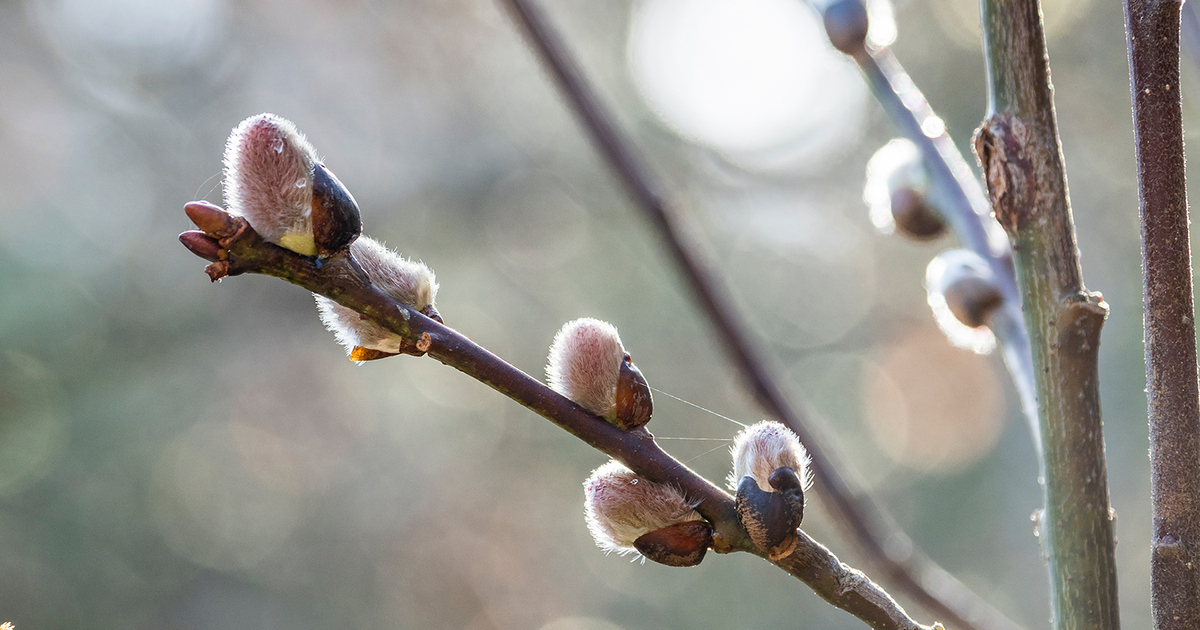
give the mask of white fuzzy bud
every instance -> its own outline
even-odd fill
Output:
[[[653,482],[639,476],[614,459],[596,469],[584,483],[585,497],[585,514],[588,528],[599,547],[608,552],[623,554],[635,551],[635,541],[643,535],[679,523],[704,520],[681,492],[669,486]]]
[[[729,487],[735,490],[745,476],[752,476],[761,490],[768,492],[774,491],[768,480],[775,470],[782,467],[791,468],[799,478],[804,492],[811,488],[810,458],[795,433],[777,421],[762,421],[744,429],[736,436],[731,450],[733,458],[733,470],[728,479]]]
[[[408,260],[373,239],[364,236],[357,239],[350,246],[350,252],[376,287],[399,302],[422,312],[434,304],[438,287],[434,273],[425,264]],[[403,338],[362,315],[323,296],[315,295],[321,320],[353,358],[358,347],[387,354],[401,353]]]
[[[976,253],[962,249],[951,249],[938,254],[927,266],[925,284],[927,291],[927,300],[933,312],[936,323],[954,346],[971,350],[979,354],[989,354],[995,347],[995,337],[992,331],[984,325],[992,312],[1002,304],[1003,298],[989,264]]]
[[[551,388],[595,415],[608,419],[615,417],[617,388],[621,368],[626,352],[615,327],[605,322],[590,318],[583,318],[566,323],[556,335],[550,348],[546,371]]]
[[[318,158],[315,150],[291,122],[273,114],[265,113],[246,119],[233,130],[227,142],[224,158],[224,193],[226,205],[231,213],[245,217],[253,228],[266,240],[301,254],[311,256],[317,253],[312,224],[313,174]]]
[[[945,223],[926,202],[926,196],[929,185],[928,176],[920,150],[911,140],[899,138],[890,141],[876,152],[867,165],[863,197],[869,208],[871,221],[882,234],[889,235],[898,232],[905,236],[917,239],[931,239],[945,231]]]

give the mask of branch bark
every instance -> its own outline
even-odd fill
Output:
[[[841,466],[798,409],[785,397],[779,370],[771,364],[714,269],[690,236],[692,231],[678,211],[661,193],[661,186],[631,141],[624,136],[537,4],[531,0],[504,0],[528,39],[604,157],[640,209],[658,231],[750,391],[767,413],[793,430],[805,444],[812,459],[814,475],[834,518],[841,524],[861,553],[872,561],[890,582],[957,629],[1009,630],[1017,627],[948,573],[924,556],[867,495],[840,474]]]
[[[1200,389],[1197,382],[1197,359],[1179,75],[1181,22],[1180,2],[1171,0],[1126,0],[1125,9],[1139,183],[1144,285],[1144,330],[1150,439],[1152,509],[1151,603],[1155,629],[1163,630],[1200,628],[1200,493]]]
[[[1037,0],[981,0],[981,13],[989,89],[989,112],[975,138],[975,150],[982,166],[993,211],[1010,239],[1032,349],[1045,463],[1044,507],[1039,518],[1039,531],[1049,573],[1054,627],[1065,629],[1116,629],[1119,625],[1112,516],[1109,506],[1097,371],[1100,330],[1108,310],[1100,295],[1086,291],[1082,279],[1053,104],[1048,61]]]
[[[753,545],[736,515],[734,498],[663,451],[645,427],[626,432],[593,415],[454,330],[397,301],[375,288],[347,250],[322,260],[303,256],[263,240],[244,219],[227,215],[204,223],[209,232],[185,232],[180,239],[192,252],[213,262],[206,270],[212,281],[249,272],[274,276],[331,299],[367,317],[404,338],[419,351],[486,384],[650,480],[674,486],[698,504],[694,507],[713,527],[714,550],[720,553],[749,552],[771,561],[766,552]],[[881,588],[864,575],[840,562],[833,554],[800,530],[795,552],[773,563],[811,587],[823,599],[855,616],[876,630],[942,630],[940,625],[926,626],[917,623]]]

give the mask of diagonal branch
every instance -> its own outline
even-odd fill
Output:
[[[1150,443],[1153,531],[1151,564],[1152,610],[1156,630],[1200,628],[1200,580],[1195,567],[1200,561],[1200,393],[1197,382],[1197,358],[1180,87],[1180,1],[1126,0],[1125,7],[1139,183],[1144,285],[1144,327]]]
[[[784,396],[779,371],[770,364],[724,286],[710,263],[702,257],[677,210],[664,197],[657,182],[631,142],[625,138],[536,4],[530,0],[504,0],[523,27],[531,44],[546,64],[571,107],[577,112],[594,142],[644,214],[658,230],[747,385],[768,413],[794,431],[809,450],[816,479],[836,518],[866,558],[871,558],[895,585],[958,629],[1016,627],[947,573],[916,551],[896,555],[896,548],[914,549],[907,536],[893,526],[877,505],[839,473],[840,466],[800,413]]]
[[[372,284],[356,261],[345,250],[326,259],[309,258],[265,241],[244,219],[222,213],[213,206],[205,207],[207,232],[186,232],[179,237],[192,252],[213,262],[206,270],[212,280],[249,272],[274,276],[331,299],[405,338],[415,349],[486,384],[650,480],[676,487],[697,503],[695,507],[713,527],[714,549],[719,553],[746,551],[769,560],[768,555],[752,543],[735,512],[734,498],[662,451],[645,427],[626,432],[590,414],[553,390],[455,331],[381,292]],[[834,554],[800,530],[795,551],[773,563],[810,586],[821,597],[878,630],[941,630],[941,625],[924,626],[911,619],[887,593],[861,573],[840,562]]]

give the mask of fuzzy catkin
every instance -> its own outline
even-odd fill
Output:
[[[585,497],[585,515],[588,528],[598,546],[606,551],[624,554],[634,551],[634,541],[645,534],[677,523],[703,520],[681,492],[670,486],[653,482],[639,476],[617,461],[611,460],[594,471],[584,483]]]
[[[583,318],[566,323],[556,335],[549,351],[546,371],[551,388],[595,415],[610,419],[615,414],[616,394],[621,365],[626,353],[615,327],[606,322],[590,318]]]
[[[810,458],[795,433],[780,423],[773,421],[761,421],[739,432],[731,449],[733,460],[733,470],[728,479],[729,487],[735,490],[746,475],[752,476],[762,491],[774,491],[768,482],[769,477],[779,467],[789,467],[797,474],[805,491],[811,487]]]
[[[362,236],[350,244],[350,252],[376,287],[401,303],[418,310],[434,304],[438,287],[434,273],[424,263],[408,260],[371,238]],[[392,353],[398,353],[403,338],[357,313],[323,296],[314,294],[322,322],[349,354],[356,346]]]
[[[227,207],[233,214],[244,216],[255,230],[266,240],[305,255],[314,255],[316,251],[312,228],[313,170],[319,159],[314,148],[290,121],[269,113],[263,113],[246,119],[233,130],[227,142],[224,158],[224,196]]]

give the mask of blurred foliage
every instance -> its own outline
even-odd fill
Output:
[[[180,208],[194,197],[220,201],[220,159],[227,131],[246,116],[270,110],[296,122],[358,199],[369,234],[434,267],[442,286],[438,307],[448,323],[537,377],[552,336],[567,319],[590,315],[613,322],[652,386],[747,423],[761,418],[644,222],[632,209],[498,6],[481,0],[247,0],[28,0],[0,2],[0,466],[0,619],[22,628],[540,628],[551,630],[635,628],[862,627],[778,570],[750,556],[712,556],[698,569],[674,569],[601,555],[583,527],[581,481],[605,458],[527,411],[437,362],[402,357],[355,367],[318,323],[311,296],[273,279],[243,276],[212,285],[174,236],[190,227]],[[858,477],[929,554],[1019,623],[1035,629],[1047,621],[1045,574],[1028,515],[1041,504],[1030,438],[999,359],[953,350],[935,331],[921,286],[926,262],[951,241],[917,245],[874,235],[860,194],[864,165],[893,132],[848,65],[836,57],[803,14],[768,1],[598,3],[566,0],[547,4],[587,67],[689,211],[740,298]],[[1119,5],[1088,0],[1048,0],[1049,46],[1086,281],[1111,303],[1101,363],[1112,501],[1116,510],[1123,618],[1133,628],[1148,617],[1149,504],[1136,194],[1123,23]],[[898,54],[963,147],[983,113],[983,69],[971,0],[913,0],[896,7]],[[662,444],[711,480],[724,478],[732,424],[660,395],[651,429],[657,436],[715,438]],[[869,568],[824,517],[818,488],[806,528],[854,565]]]

